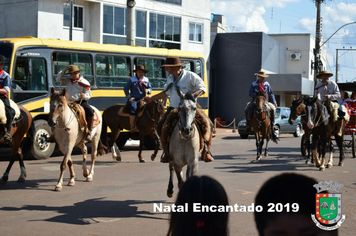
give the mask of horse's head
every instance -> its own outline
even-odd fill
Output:
[[[184,94],[178,89],[181,98],[179,106],[179,123],[181,130],[182,135],[187,138],[191,137],[194,128],[193,123],[195,119],[197,104],[196,105],[197,97],[201,94],[199,93],[194,94],[188,93]]]
[[[321,111],[322,110],[317,108],[321,106],[318,106],[317,100],[317,97],[306,97],[302,99],[305,105],[305,109],[307,122],[307,126],[309,129],[313,129],[315,126],[317,122],[316,120],[317,114],[321,112]]]
[[[50,109],[48,122],[49,126],[54,127],[58,122],[58,117],[61,117],[63,112],[63,111],[67,105],[66,91],[65,89],[60,93],[56,92],[53,87],[51,90],[50,103]]]
[[[261,113],[265,108],[266,110],[266,105],[265,101],[266,103],[267,93],[265,91],[261,91],[255,90],[256,94],[256,97],[254,102],[255,108],[258,113]]]
[[[298,98],[300,99],[294,99],[292,102],[292,106],[290,108],[291,113],[290,114],[288,122],[292,125],[297,118],[298,116],[305,115],[306,113],[305,109],[305,105],[302,103],[302,99]]]

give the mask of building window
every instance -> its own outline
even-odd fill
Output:
[[[84,15],[84,9],[83,7],[74,5],[73,8],[73,27],[83,29]],[[70,4],[66,4],[66,3],[62,6],[64,6],[63,15],[63,25],[67,27],[70,27]]]
[[[202,42],[202,24],[194,23],[189,23],[189,41],[200,42]]]
[[[126,9],[123,8],[104,5],[104,8],[103,33],[110,34],[126,36]]]
[[[149,32],[150,43],[150,47],[159,47],[176,48],[180,48],[180,43],[181,39],[180,35],[181,23],[181,19],[177,17],[152,13],[150,13]]]
[[[178,5],[181,5],[182,1],[180,0],[153,0],[155,1],[167,3]]]

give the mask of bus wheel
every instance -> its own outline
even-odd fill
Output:
[[[39,160],[42,159],[46,159],[51,156],[55,148],[56,144],[57,143],[50,143],[46,141],[50,136],[52,132],[50,127],[45,120],[36,120],[35,122],[34,120],[35,126],[35,131],[32,150],[34,158]]]

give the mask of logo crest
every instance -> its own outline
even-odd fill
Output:
[[[341,214],[341,193],[319,193],[327,190],[332,190],[338,192],[343,185],[336,182],[330,181],[324,181],[314,185],[317,190],[316,199],[316,215],[312,214],[312,218],[318,227],[324,230],[333,230],[339,228],[345,219],[345,215]]]

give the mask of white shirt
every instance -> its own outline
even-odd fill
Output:
[[[85,97],[84,100],[88,100],[92,97],[91,96],[90,84],[82,75],[76,83],[72,83],[69,78],[63,78],[63,71],[60,71],[56,77],[56,81],[68,86],[66,87],[67,92],[67,97],[69,101],[76,101],[81,100],[81,93],[85,93]],[[89,85],[89,89],[85,88]]]

